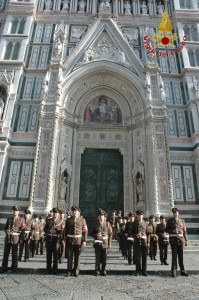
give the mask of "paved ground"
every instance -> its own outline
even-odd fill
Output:
[[[170,266],[161,266],[159,260],[155,261],[148,260],[148,272],[149,276],[145,277],[141,276],[135,277],[134,274],[135,266],[131,265],[129,266],[126,260],[123,260],[116,246],[108,253],[107,277],[95,277],[93,272],[94,268],[94,250],[89,247],[81,252],[81,273],[78,278],[72,277],[66,277],[66,263],[59,265],[59,271],[57,275],[49,275],[45,274],[45,255],[39,255],[26,263],[22,262],[19,263],[19,270],[17,274],[13,274],[9,272],[6,274],[0,274],[0,300],[9,299],[18,299],[25,300],[34,299],[41,300],[45,299],[76,300],[118,300],[140,299],[143,300],[170,300],[199,299],[199,251],[190,250],[186,248],[184,259],[186,269],[190,277],[183,277],[179,274],[175,279],[170,276]],[[0,260],[2,260],[3,248],[3,244],[0,244]],[[169,264],[171,260],[171,256],[169,252]]]

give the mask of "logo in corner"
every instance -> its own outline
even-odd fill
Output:
[[[152,53],[156,52],[158,56],[165,56],[174,55],[175,53],[179,53],[183,48],[187,39],[186,35],[185,37],[184,35],[183,40],[178,48],[176,50],[176,45],[173,43],[178,39],[178,35],[175,33],[173,33],[173,28],[170,22],[169,16],[167,11],[164,11],[161,22],[160,23],[158,27],[158,32],[154,34],[152,38],[150,40],[148,35],[147,33],[144,37],[144,45],[146,49]],[[159,51],[155,49],[159,47],[164,48],[168,51],[167,52]],[[153,47],[152,45],[153,42]]]

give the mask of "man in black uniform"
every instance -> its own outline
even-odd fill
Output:
[[[135,214],[131,212],[128,215],[129,219],[127,223],[126,222],[125,231],[125,235],[127,242],[127,252],[128,262],[130,266],[132,263],[132,251],[134,240],[134,238],[132,236],[132,225],[135,219]],[[133,252],[133,263],[135,263],[134,250]]]
[[[53,217],[49,219],[46,220],[46,225],[45,223],[44,231],[46,235],[46,241],[47,261],[47,272],[51,274],[52,256],[53,254],[53,274],[56,274],[58,269],[59,249],[60,244],[59,243],[59,239],[61,234],[64,229],[64,220],[59,219],[59,212],[57,208],[53,208]]]
[[[24,247],[25,247],[24,263],[28,258],[29,260],[30,252],[30,245],[31,227],[32,222],[31,217],[31,213],[27,208],[24,212],[24,219],[22,220],[24,227],[23,225],[23,230],[22,230],[20,235],[20,239],[19,243],[20,243],[19,251],[19,255],[18,260],[21,261]]]
[[[160,217],[160,222],[161,223],[157,224],[156,230],[156,234],[158,237],[158,242],[160,253],[160,257],[161,265],[168,265],[167,260],[168,249],[169,241],[169,237],[168,233],[165,232],[166,224],[165,218],[162,214]]]
[[[136,212],[137,220],[132,223],[132,235],[134,238],[134,251],[135,255],[136,271],[135,275],[137,276],[140,275],[147,276],[146,270],[147,264],[147,249],[149,245],[148,237],[147,232],[147,225],[145,221],[143,219],[143,211],[141,210],[137,210]]]
[[[188,240],[186,228],[184,220],[179,218],[179,213],[177,208],[173,208],[172,210],[173,216],[172,218],[168,219],[165,230],[168,234],[169,232],[169,237],[172,253],[172,260],[171,273],[173,277],[176,277],[177,265],[177,256],[178,258],[179,264],[182,277],[183,276],[188,276],[188,275],[185,270],[183,260],[183,245],[187,246],[188,244]]]
[[[11,247],[12,249],[12,261],[11,268],[13,272],[17,272],[18,262],[18,247],[20,232],[23,228],[23,224],[21,219],[19,216],[20,207],[16,206],[12,207],[13,216],[7,219],[4,229],[4,230],[6,234],[5,242],[3,259],[2,266],[2,271],[5,272],[7,271],[9,254],[10,252]]]
[[[111,225],[110,224],[106,219],[105,217],[106,213],[101,209],[98,210],[96,217],[97,217],[92,227],[91,234],[91,235],[94,239],[95,257],[95,275],[97,276],[101,274],[101,275],[106,276],[106,267],[107,249],[111,247],[112,231]],[[101,271],[100,268],[100,263],[101,265]]]
[[[71,206],[72,216],[66,220],[65,227],[65,233],[67,252],[67,276],[72,275],[76,277],[79,275],[80,265],[80,259],[81,247],[85,247],[87,238],[88,231],[86,221],[80,214],[80,210],[79,207],[75,206]],[[74,266],[73,263],[73,256],[74,258]]]

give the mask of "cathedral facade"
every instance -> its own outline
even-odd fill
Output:
[[[45,215],[52,207],[56,206],[68,211],[73,204],[79,205],[84,216],[91,220],[100,206],[109,213],[115,209],[127,213],[142,207],[146,216],[153,214],[158,217],[162,214],[169,216],[172,206],[177,206],[187,220],[190,234],[197,234],[199,207],[199,63],[199,4],[197,0],[131,0],[127,1],[119,0],[1,0],[0,5],[0,190],[1,228],[10,212],[13,204],[20,206],[22,210],[27,207],[34,212]],[[168,47],[160,41],[159,31],[168,33],[164,26],[164,14],[166,10],[171,27],[170,36],[174,39],[163,37],[171,43]]]

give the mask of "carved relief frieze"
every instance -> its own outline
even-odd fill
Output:
[[[110,35],[106,32],[103,32],[97,39],[87,50],[84,55],[83,62],[88,62],[96,60],[108,60],[123,64],[126,64],[127,62],[125,54],[121,50]]]

